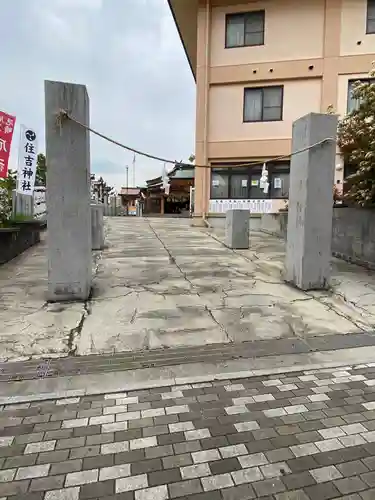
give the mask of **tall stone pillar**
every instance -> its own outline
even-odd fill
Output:
[[[68,111],[70,115],[85,125],[89,125],[89,99],[86,86],[61,82],[45,81],[46,139],[47,177],[48,269],[48,301],[86,300],[89,296],[92,278],[91,233],[90,182],[90,144],[89,131],[69,119],[57,120],[60,109]]]
[[[327,138],[336,139],[337,129],[337,117],[333,115],[311,113],[297,120],[293,125],[292,152],[311,147],[305,151],[292,156],[291,161],[287,240],[285,277],[286,281],[290,282],[302,290],[323,289],[327,286],[330,274],[332,228],[333,202],[333,192],[336,146],[336,141],[328,141],[316,146],[313,145]]]

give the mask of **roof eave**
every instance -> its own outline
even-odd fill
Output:
[[[191,58],[187,49],[187,47],[181,31],[180,26],[176,17],[175,12],[172,5],[172,0],[168,0],[168,4],[173,18],[180,38],[182,44],[184,49],[185,53],[187,59],[194,79],[196,81],[195,67],[194,66],[192,62]]]

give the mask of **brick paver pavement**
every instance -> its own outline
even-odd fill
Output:
[[[0,498],[14,500],[84,500],[88,499],[143,500],[187,499],[192,500],[244,500],[258,498],[273,500],[326,500],[330,499],[361,500],[375,500],[375,364],[368,365],[190,385],[123,393],[21,404],[2,407],[0,419]]]

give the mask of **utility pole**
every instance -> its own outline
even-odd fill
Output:
[[[133,161],[133,187],[136,187],[135,178],[135,170],[136,156],[134,152]]]
[[[128,180],[129,182],[128,176],[129,172],[129,168],[130,167],[126,166],[126,193],[128,196]],[[128,216],[128,199],[126,199],[126,213]]]

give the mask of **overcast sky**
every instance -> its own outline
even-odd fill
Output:
[[[37,129],[41,139],[40,150],[44,153],[44,79],[81,83],[87,86],[90,98],[92,127],[128,145],[171,159],[186,160],[194,150],[195,85],[166,0],[10,0],[1,2],[1,49],[0,110],[16,115],[18,122]],[[125,164],[132,165],[132,154],[91,135],[91,169],[117,188],[125,184]],[[163,165],[137,156],[136,167],[136,185],[144,184],[144,180],[161,175]],[[19,131],[16,127],[12,148],[11,168],[16,168]],[[132,174],[128,183],[132,184]]]

